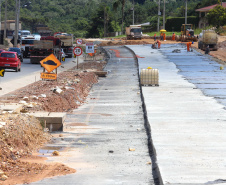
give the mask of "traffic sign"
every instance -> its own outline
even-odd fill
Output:
[[[4,77],[5,69],[0,69],[0,76],[3,77]]]
[[[74,55],[79,56],[83,53],[81,52],[83,52],[81,47],[75,47],[73,50]]]
[[[40,62],[41,64],[49,73],[60,66],[61,64],[61,62],[53,55],[55,54],[52,54],[50,55],[41,61]]]
[[[94,44],[92,43],[86,43],[86,53],[94,53]]]
[[[88,53],[88,55],[93,56],[94,56],[94,55],[96,52],[96,50],[94,50],[94,53]]]
[[[77,44],[81,45],[82,43],[82,39],[77,39],[76,42]]]
[[[56,80],[57,78],[57,74],[53,73],[41,73],[41,78],[43,79],[47,79]]]

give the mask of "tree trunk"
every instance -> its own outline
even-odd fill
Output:
[[[122,20],[121,31],[123,35],[123,30],[124,16],[124,5],[122,5]]]

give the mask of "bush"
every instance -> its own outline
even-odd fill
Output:
[[[7,47],[9,46],[8,40],[5,39],[4,42],[4,46]]]

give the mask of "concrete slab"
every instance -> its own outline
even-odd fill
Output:
[[[58,112],[33,112],[35,113],[31,113],[29,114],[37,118],[42,124],[46,126],[46,128],[48,128],[50,132],[57,131],[62,131],[63,129],[63,124],[66,118],[66,113]]]
[[[22,109],[23,105],[22,104],[14,103],[3,103],[5,104],[0,104],[0,108],[1,112],[5,112],[3,111],[10,112],[15,112],[19,113]]]
[[[98,83],[93,86],[87,99],[87,103],[76,109],[71,113],[67,114],[67,118],[65,123],[64,132],[60,133],[64,136],[60,138],[58,132],[54,139],[54,143],[49,145],[60,147],[66,147],[66,150],[62,151],[58,157],[48,157],[49,161],[62,162],[68,166],[76,169],[76,173],[65,176],[60,176],[43,180],[31,184],[50,185],[62,184],[91,185],[111,185],[115,184],[136,185],[141,185],[154,184],[153,170],[147,142],[148,140],[144,126],[144,119],[140,94],[137,72],[137,66],[132,54],[126,49],[122,47],[113,47],[107,49],[116,48],[121,54],[130,57],[116,64],[115,60],[110,60],[106,66],[106,70],[110,71],[106,78],[100,78]],[[135,149],[135,151],[130,151],[129,148]]]
[[[193,84],[187,81],[176,65],[172,61],[174,58],[169,61],[169,56],[164,56],[166,51],[170,53],[169,49],[181,49],[180,57],[184,55],[180,60],[185,62],[189,65],[195,61],[200,61],[200,66],[204,61],[208,61],[208,57],[203,61],[204,57],[198,58],[199,54],[195,52],[191,53],[187,53],[184,46],[176,45],[172,47],[163,45],[162,50],[154,50],[145,45],[143,46],[128,46],[138,55],[145,58],[139,58],[140,69],[150,67],[159,69],[159,87],[142,87],[143,94],[146,107],[148,120],[151,127],[152,140],[157,154],[157,161],[161,176],[164,184],[213,184],[225,182],[226,176],[226,159],[225,155],[226,151],[226,116],[224,106],[220,104],[212,97],[205,96],[202,91]],[[203,76],[195,71],[196,67],[192,69],[187,67],[189,76],[193,75],[197,79],[202,78],[202,82],[209,78],[217,77],[216,72],[205,74],[207,78],[203,80]],[[220,78],[225,75],[223,72],[218,71]],[[216,70],[217,65],[213,64],[213,70]],[[207,71],[211,71],[210,66],[208,66]],[[202,68],[198,67],[199,72]],[[222,88],[223,86],[218,87]]]

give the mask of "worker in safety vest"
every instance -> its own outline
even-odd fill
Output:
[[[187,52],[190,52],[191,51],[190,48],[193,43],[194,42],[187,42],[186,46],[187,44]]]
[[[154,35],[154,41],[156,41],[156,32]]]
[[[175,39],[175,33],[173,33],[172,38],[173,42]]]
[[[163,36],[163,40],[166,41],[166,34],[164,32]]]
[[[160,36],[160,40],[163,40],[163,33],[161,32]]]
[[[158,49],[160,49],[161,43],[158,39],[157,43],[158,45]]]

